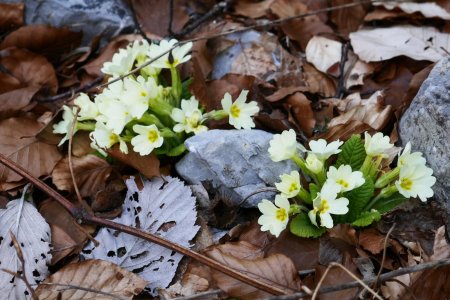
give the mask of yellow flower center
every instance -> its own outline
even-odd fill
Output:
[[[236,104],[233,104],[230,109],[230,114],[232,117],[237,118],[240,116],[241,110]]]
[[[401,181],[400,185],[403,189],[407,190],[411,190],[411,188],[413,184],[413,183],[410,179],[406,178],[402,178]]]
[[[342,179],[341,179],[337,181],[337,183],[345,188],[348,188],[349,186],[348,182],[347,182]]]
[[[317,209],[320,214],[326,213],[330,208],[330,207],[326,199],[321,199],[321,203],[319,208]]]
[[[109,135],[109,146],[111,146],[118,142],[119,140],[118,135],[113,133]]]
[[[280,221],[280,222],[284,222],[288,217],[288,215],[285,209],[283,208],[279,208],[276,212],[276,219]]]
[[[292,183],[289,188],[289,192],[292,192],[297,190],[298,189],[298,185],[296,183]]]
[[[146,97],[148,95],[146,91],[141,91],[140,95],[143,97]]]
[[[150,130],[148,134],[148,139],[151,143],[155,143],[158,140],[159,136],[157,131],[155,130]]]

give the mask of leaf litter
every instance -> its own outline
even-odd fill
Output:
[[[436,60],[448,54],[449,28],[442,23],[449,18],[448,4],[444,2],[365,3],[284,22],[277,26],[197,42],[194,46],[192,64],[182,71],[186,77],[193,76],[191,91],[208,111],[220,107],[219,100],[226,91],[235,97],[245,88],[263,109],[255,119],[258,128],[278,132],[293,128],[304,139],[346,140],[365,131],[382,131],[395,137],[395,124],[409,105]],[[55,28],[45,25],[23,25],[24,4],[0,4],[0,139],[0,152],[18,163],[34,176],[45,180],[70,198],[74,198],[73,180],[69,168],[66,148],[57,148],[54,135],[45,133],[63,102],[38,102],[43,99],[82,87],[101,76],[100,68],[120,48],[141,37],[137,34],[118,35],[105,46],[94,39],[89,46],[80,47],[81,34],[64,28]],[[32,221],[33,232],[17,236],[25,257],[26,273],[34,271],[33,264],[40,264],[39,276],[27,275],[28,280],[77,285],[114,294],[115,283],[104,284],[91,278],[108,280],[108,274],[122,273],[119,296],[130,299],[144,288],[144,278],[155,296],[158,288],[162,296],[169,283],[173,286],[170,296],[191,295],[220,288],[232,296],[258,300],[269,295],[193,261],[183,263],[180,255],[130,236],[103,228],[95,235],[95,227],[82,226],[52,200],[33,192],[39,211],[27,201],[23,201],[22,218]],[[378,225],[366,229],[338,228],[317,240],[296,238],[289,233],[276,240],[259,230],[259,226],[239,224],[227,232],[221,231],[219,242],[211,238],[209,248],[196,250],[291,293],[305,287],[313,289],[322,277],[327,262],[336,260],[361,278],[368,258],[373,271],[387,271],[448,257],[441,216],[433,212],[423,213],[401,209],[383,217]],[[187,187],[172,177],[152,178],[161,174],[176,175],[172,168],[174,159],[160,160],[155,156],[142,157],[133,152],[125,155],[113,147],[105,161],[88,147],[89,139],[78,132],[73,139],[73,163],[75,178],[84,198],[94,211],[134,227],[149,230],[187,247],[193,246],[198,229],[194,198]],[[205,21],[185,38],[200,37],[254,24],[267,24],[271,21],[348,3],[341,0],[317,1],[266,0],[260,2],[239,0],[218,15]],[[412,292],[417,299],[438,299],[442,293],[448,293],[448,267],[399,277],[409,288],[393,281],[382,284],[380,293],[388,299],[407,297]],[[145,1],[130,1],[137,14],[137,20],[148,36],[155,40],[168,35],[168,1],[156,1],[153,7]],[[215,7],[214,1],[175,1],[172,30],[178,32]],[[1,198],[14,199],[25,182],[18,175],[2,166],[0,172]],[[323,284],[333,286],[353,280],[342,269],[331,269]],[[9,222],[1,230],[0,250],[15,258],[16,252],[5,230],[13,225]],[[44,258],[30,259],[27,242],[50,252],[50,239],[54,250]],[[19,200],[11,200],[1,212],[0,224],[4,224],[10,214],[17,214]],[[230,224],[249,211],[234,210],[233,214],[223,214],[220,224]],[[321,297],[351,299],[358,294],[354,289]],[[5,280],[4,290],[25,289],[18,279],[11,284]],[[37,290],[38,295],[53,295],[49,285],[41,285]],[[70,278],[87,270],[93,274],[76,282]],[[391,219],[398,223],[384,246]],[[141,181],[128,179],[138,172],[148,178]],[[89,260],[79,263],[80,255],[109,261]],[[116,181],[127,180],[128,192]],[[211,223],[203,226],[212,238]],[[85,292],[83,299],[100,297]],[[91,234],[99,243],[97,247],[91,240]],[[218,123],[211,127],[221,128],[225,125]],[[127,272],[135,270],[141,278]],[[153,219],[156,210],[163,213]],[[45,241],[36,240],[41,233]],[[63,101],[71,101],[69,94]]]

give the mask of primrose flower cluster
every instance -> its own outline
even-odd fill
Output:
[[[90,131],[91,147],[104,155],[106,150],[117,144],[123,153],[127,153],[131,143],[133,150],[143,156],[152,153],[176,156],[184,152],[184,141],[188,136],[209,130],[206,125],[208,120],[219,120],[227,117],[230,124],[239,129],[249,129],[255,126],[252,117],[260,111],[255,101],[246,103],[248,91],[243,90],[234,103],[230,94],[226,93],[221,101],[223,109],[205,113],[196,98],[190,94],[187,88],[189,80],[182,82],[176,66],[189,60],[192,43],[179,43],[176,39],[163,40],[158,44],[149,44],[146,40],[136,41],[114,54],[111,62],[105,62],[101,71],[109,77],[109,85],[91,100],[88,95],[81,93],[74,101],[75,107],[64,106],[62,120],[53,127],[55,133],[64,134],[60,146],[69,139],[70,134],[82,130]],[[163,69],[169,69],[171,78],[170,85],[160,75]],[[153,61],[132,75],[124,76],[134,69],[149,62]],[[75,118],[77,122],[71,131]]]
[[[295,131],[291,130],[275,135],[270,142],[269,153],[273,161],[293,160],[301,171],[293,171],[289,174],[281,174],[279,183],[274,183],[279,194],[275,196],[274,202],[264,199],[259,203],[258,207],[262,214],[258,220],[262,231],[268,231],[278,237],[288,225],[290,218],[290,232],[302,237],[317,237],[338,223],[349,223],[355,226],[367,226],[380,219],[381,215],[391,210],[408,199],[418,197],[422,202],[433,196],[432,187],[437,179],[432,176],[432,170],[426,166],[426,161],[421,152],[411,152],[411,144],[407,143],[403,151],[399,153],[396,167],[386,172],[382,164],[394,146],[388,137],[379,132],[372,136],[366,132],[362,141],[360,135],[355,135],[344,143],[339,140],[329,143],[322,139],[309,142],[309,150],[297,143]]]

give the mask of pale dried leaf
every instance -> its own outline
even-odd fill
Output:
[[[338,42],[334,40],[319,36],[315,36],[309,40],[306,49],[306,57],[307,61],[311,63],[320,71],[324,73],[328,73],[330,68],[339,63],[341,59],[342,49],[342,43]],[[335,75],[340,75],[338,74],[332,74]]]
[[[112,172],[112,167],[105,160],[94,155],[87,155],[83,157],[72,157],[72,166],[77,185],[78,188],[82,197],[93,196],[94,194],[105,186],[105,182]],[[55,167],[52,174],[52,181],[59,190],[74,191],[73,181],[69,166],[69,161],[68,157],[64,157]]]
[[[336,82],[330,77],[325,74],[318,71],[315,67],[308,63],[303,64],[304,70],[304,75],[307,87],[309,88],[309,92],[313,94],[317,93],[322,96],[327,98],[335,96],[336,92]]]
[[[114,220],[115,222],[141,229],[162,237],[184,247],[190,247],[190,241],[197,233],[199,226],[195,225],[196,219],[195,198],[191,196],[191,190],[178,179],[170,177],[156,178],[150,181],[144,180],[143,187],[140,191],[133,178],[126,180],[128,191],[124,204],[122,215]],[[103,227],[94,238],[101,244],[96,248],[92,242],[87,245],[83,251],[87,257],[108,260],[128,270],[137,273],[150,282],[148,286],[154,295],[157,288],[164,288],[168,286],[175,274],[178,264],[183,256],[166,248],[122,232],[117,232]]]
[[[48,273],[47,265],[50,263],[52,257],[51,252],[51,248],[50,227],[32,204],[24,200],[24,195],[22,198],[8,202],[6,209],[0,209],[0,268],[15,272],[23,270],[15,248],[13,245],[10,233],[14,234],[22,251],[25,263],[25,276],[30,284],[34,284],[45,279]],[[23,281],[8,273],[0,271],[0,299],[30,299],[31,294],[27,289]]]
[[[10,118],[0,122],[0,153],[1,153],[27,170],[33,177],[38,177],[51,174],[52,171],[57,162],[62,158],[56,146],[43,143],[34,136],[39,133],[44,125],[31,118]],[[13,182],[21,180],[22,177],[2,165],[0,167],[0,182]]]
[[[363,29],[350,34],[351,44],[355,52],[361,60],[368,62],[389,60],[391,58],[403,55],[407,56],[416,60],[426,60],[435,62],[448,55],[448,49],[450,49],[450,34],[442,33],[433,27],[418,27],[406,25],[387,28]]]
[[[296,269],[292,261],[286,256],[282,254],[277,254],[271,255],[265,258],[247,259],[238,258],[226,253],[230,253],[229,249],[226,251],[222,250],[222,245],[209,249],[205,254],[219,262],[244,273],[249,276],[267,284],[271,285],[284,290],[288,293],[292,293],[300,289],[301,282]],[[229,295],[241,299],[259,299],[270,296],[268,294],[251,286],[247,285],[220,272],[213,272],[213,276],[218,286]],[[241,247],[238,243],[235,247]]]
[[[390,10],[397,8],[407,13],[411,14],[419,12],[424,16],[428,18],[432,18],[435,17],[440,18],[446,20],[450,20],[450,13],[442,7],[435,3],[431,2],[422,3],[412,2],[385,1],[379,3],[375,3],[372,5],[378,6],[382,6],[387,9]]]
[[[345,86],[348,89],[355,86],[364,84],[364,78],[368,75],[372,74],[374,72],[375,66],[372,64],[364,62],[360,60],[358,60],[352,67],[349,72],[348,78],[346,79]]]
[[[132,273],[112,263],[101,260],[87,260],[67,265],[57,272],[49,277],[37,287],[36,293],[40,299],[55,300],[59,299],[70,300],[76,300],[81,299],[85,300],[94,299],[108,300],[117,298],[122,299],[131,299],[142,291],[146,285],[147,281]],[[91,291],[79,289],[77,287],[91,290]]]

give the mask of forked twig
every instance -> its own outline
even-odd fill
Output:
[[[106,227],[144,239],[189,257],[231,277],[242,282],[273,295],[285,295],[286,291],[253,278],[226,265],[224,265],[212,259],[185,247],[181,246],[159,236],[135,228],[97,217],[91,214],[82,207],[77,207],[68,200],[42,181],[32,175],[22,167],[0,153],[0,162],[26,179],[49,196],[59,202],[80,224],[82,223]]]

